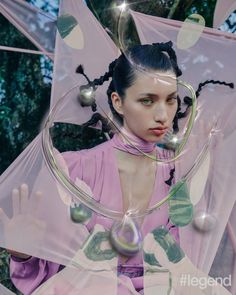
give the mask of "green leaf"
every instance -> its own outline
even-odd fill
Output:
[[[169,232],[168,229],[163,226],[161,226],[152,231],[154,238],[158,243],[164,250],[165,251],[168,258],[172,263],[177,263],[182,260],[185,255],[183,251],[173,237]]]
[[[71,15],[67,14],[65,14],[58,17],[57,23],[57,27],[60,34],[63,39],[70,34],[70,33],[75,27],[78,23],[76,19]]]
[[[172,188],[170,193],[174,191],[176,191],[173,197],[168,201],[169,209],[169,215],[171,223],[175,225],[180,227],[185,226],[191,222],[193,217],[193,206],[191,202],[186,182],[177,182]]]

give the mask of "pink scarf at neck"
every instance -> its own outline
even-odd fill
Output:
[[[115,134],[112,139],[115,148],[120,149],[118,150],[124,151],[130,153],[134,155],[142,155],[142,153],[138,150],[140,150],[145,153],[151,153],[155,148],[156,144],[151,142],[148,142],[138,137],[132,133],[131,133],[124,128],[122,126],[120,133],[121,134]]]

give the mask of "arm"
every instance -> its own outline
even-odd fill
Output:
[[[11,255],[10,264],[10,273],[11,279],[16,288],[20,291],[25,295],[30,295],[36,288],[55,274],[63,268],[58,264],[41,259],[35,257],[31,257],[25,260],[12,256]]]
[[[25,295],[31,294],[38,286],[53,275],[59,271],[60,265],[37,258],[29,256],[29,255],[12,250],[8,250],[9,254],[11,254],[10,263],[10,276],[13,283],[17,289],[18,289]],[[26,184],[22,184],[19,189],[13,189],[12,196],[13,200],[17,198],[22,199],[28,200],[29,196],[28,187]]]
[[[16,288],[20,291],[25,295],[32,294],[33,291],[64,267],[56,263],[51,262],[46,260],[34,257],[29,256],[29,255],[11,250],[8,250],[9,254],[11,254],[10,263],[10,276],[12,281]],[[27,199],[29,198],[28,189],[27,185],[23,184],[17,190],[17,194],[21,200],[21,198]],[[74,157],[68,153],[67,157],[69,158],[72,164],[74,164]],[[68,164],[69,168],[70,170],[70,166]]]

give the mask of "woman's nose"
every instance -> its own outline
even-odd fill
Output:
[[[155,122],[157,122],[164,123],[168,121],[168,115],[167,108],[163,105],[159,105],[159,106],[155,108],[154,113],[154,118]]]

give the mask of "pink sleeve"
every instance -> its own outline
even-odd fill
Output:
[[[29,295],[39,286],[53,276],[64,267],[58,264],[45,260],[34,257],[32,257],[26,260],[18,259],[17,257],[11,256],[10,261],[10,276],[12,281],[16,288],[20,291],[25,295]],[[84,152],[69,152],[63,153],[63,157],[67,164],[69,172],[71,177],[76,173],[80,177],[82,177],[82,166],[83,161],[82,160]]]
[[[47,280],[52,276],[58,272],[62,267],[58,264],[44,260],[34,257],[32,257],[24,261],[23,261],[12,256],[10,260],[10,273],[11,279],[16,288],[25,295],[29,295],[40,285]]]

